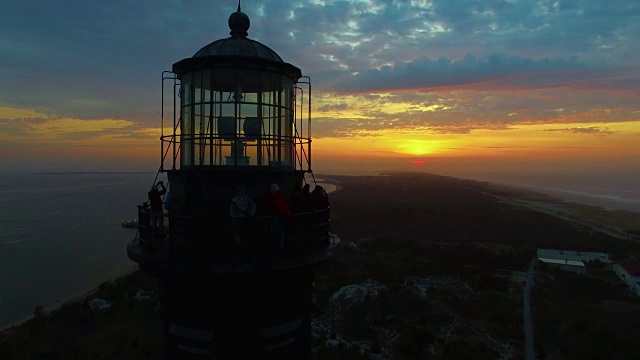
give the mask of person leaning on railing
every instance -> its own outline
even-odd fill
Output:
[[[312,195],[310,191],[310,184],[305,184],[302,190],[301,196],[303,212],[310,212],[314,211],[315,207],[314,202]]]
[[[154,228],[162,229],[164,220],[163,211],[162,195],[166,194],[166,188],[162,181],[157,182],[148,193],[152,217],[151,225]],[[160,187],[162,189],[157,189]]]
[[[297,214],[303,212],[302,189],[299,183],[293,187],[290,198],[290,210],[292,214]]]
[[[246,194],[246,190],[242,187],[238,187],[236,190],[236,196],[231,201],[229,211],[231,220],[234,227],[235,241],[236,246],[238,246],[246,244],[246,240],[250,219],[256,214],[256,206],[252,199]]]
[[[314,237],[321,238],[328,236],[329,208],[330,204],[329,202],[328,195],[323,187],[317,184],[311,194],[316,212],[314,215],[314,221],[318,225],[314,232]]]
[[[272,237],[274,247],[280,249],[284,249],[285,245],[285,237],[287,225],[290,219],[291,215],[289,207],[284,197],[284,195],[277,184],[270,184],[270,191],[266,199],[266,207],[269,212],[270,218],[269,227],[269,231]]]
[[[329,207],[329,203],[328,196],[325,190],[322,186],[318,185],[316,185],[314,189],[311,193],[311,197],[313,201],[314,205],[314,206],[317,210],[321,210],[326,209]]]

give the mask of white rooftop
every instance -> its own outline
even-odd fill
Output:
[[[584,267],[585,266],[583,262],[582,261],[564,260],[553,259],[543,258],[539,258],[539,260],[545,263],[558,264],[576,266]]]
[[[612,263],[609,259],[608,254],[596,252],[585,252],[564,250],[548,249],[537,249],[537,256],[540,260],[545,259],[552,259],[564,261],[584,262],[588,262],[593,260],[597,260],[606,263]]]

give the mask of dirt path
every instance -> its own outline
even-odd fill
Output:
[[[534,267],[537,259],[531,259],[527,273],[527,278],[524,290],[523,299],[524,297],[523,316],[523,326],[525,342],[525,360],[535,360],[534,342],[533,333],[533,328],[531,314],[531,288],[533,283]]]

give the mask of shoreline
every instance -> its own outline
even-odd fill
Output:
[[[99,280],[93,281],[92,283],[80,290],[75,292],[69,296],[60,300],[56,301],[52,304],[46,305],[42,305],[44,314],[50,314],[50,313],[61,309],[64,305],[78,301],[87,297],[96,292],[101,284],[107,282],[113,282],[121,278],[128,276],[138,270],[137,264],[132,263],[130,264],[122,264],[110,272]],[[35,316],[32,314],[23,318],[4,325],[0,325],[0,335],[14,327],[20,326],[32,319]]]
[[[543,192],[499,184],[489,183],[489,187],[484,187],[484,191],[474,190],[486,195],[491,196],[503,202],[558,218],[564,221],[589,228],[593,231],[598,231],[620,240],[640,242],[640,236],[636,233],[640,228],[637,221],[640,217],[640,212],[628,210],[610,210],[604,207],[567,200]]]
[[[487,182],[496,186],[502,186],[508,188],[537,193],[559,200],[566,202],[571,202],[587,206],[591,206],[600,207],[608,211],[626,211],[640,213],[640,199],[636,198],[626,198],[618,195],[621,192],[638,193],[638,191],[633,190],[616,190],[617,195],[611,195],[611,193],[602,193],[590,192],[545,186],[534,185],[530,184],[504,182],[498,181],[486,181]],[[486,182],[483,180],[475,180],[473,181]],[[610,192],[615,190],[609,189]]]
[[[138,265],[132,262],[129,264],[122,264],[110,272],[99,280],[94,281],[89,285],[65,298],[54,302],[53,304],[43,305],[43,311],[45,314],[49,314],[60,309],[66,304],[75,302],[85,298],[95,292],[102,283],[107,282],[113,282],[120,278],[126,277],[138,270]],[[34,318],[34,315],[32,314],[20,319],[9,323],[5,325],[0,325],[0,334],[10,329],[21,325]],[[324,180],[318,182],[318,184],[327,185],[332,185],[334,189],[327,190],[327,194],[335,193],[343,189],[343,186],[335,182],[330,181]]]

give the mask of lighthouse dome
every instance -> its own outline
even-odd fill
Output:
[[[192,58],[197,58],[213,56],[215,57],[226,56],[237,56],[251,58],[257,58],[282,63],[284,62],[278,54],[267,46],[257,41],[247,38],[250,21],[249,17],[238,8],[238,11],[231,14],[228,21],[231,36],[228,38],[217,40],[201,48]]]

